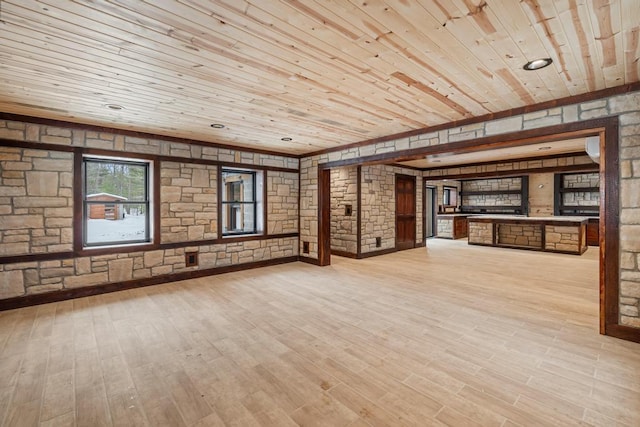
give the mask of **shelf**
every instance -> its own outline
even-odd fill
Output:
[[[521,210],[524,208],[520,205],[500,206],[491,205],[493,206],[462,206],[461,209],[462,211],[475,210],[473,211],[482,210],[508,210],[510,211]]]
[[[599,193],[600,190],[599,187],[574,187],[572,188],[560,188],[559,191],[561,193]]]
[[[516,190],[502,190],[480,191],[470,191],[462,192],[460,193],[461,197],[473,195],[485,195],[506,194],[516,194],[521,195],[522,191],[523,190],[520,189]]]
[[[599,211],[600,207],[598,206],[578,206],[568,205],[564,205],[560,207],[560,212],[567,211],[584,211],[595,212]]]

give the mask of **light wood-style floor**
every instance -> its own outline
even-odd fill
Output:
[[[0,313],[0,425],[83,426],[115,425],[282,426],[399,426],[404,425],[499,426],[640,425],[640,345],[598,335],[597,250],[591,247],[583,257],[471,246],[462,241],[430,240],[424,248],[359,261],[333,257],[333,266],[323,268],[297,263],[205,278]]]

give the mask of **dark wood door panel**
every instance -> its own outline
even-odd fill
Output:
[[[416,199],[416,182],[415,177],[400,175],[396,175],[396,249],[401,250],[415,247],[416,233],[416,211],[415,207]]]

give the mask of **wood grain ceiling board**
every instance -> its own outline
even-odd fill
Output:
[[[218,0],[112,1],[2,0],[0,11],[0,112],[97,125],[291,154],[302,154],[411,131],[636,82],[640,73],[640,3],[636,0],[370,0]],[[521,68],[527,60],[550,56],[555,62],[543,70],[528,72]],[[123,105],[123,111],[109,110],[108,104]],[[211,123],[224,123],[225,129],[211,129]]]

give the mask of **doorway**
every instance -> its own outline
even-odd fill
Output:
[[[425,191],[425,206],[424,210],[425,214],[425,232],[424,239],[436,236],[435,235],[436,229],[436,215],[435,210],[437,206],[437,191],[436,187],[430,186],[426,186]]]
[[[400,175],[396,175],[396,249],[401,250],[415,248],[416,234],[416,179],[414,176]]]

